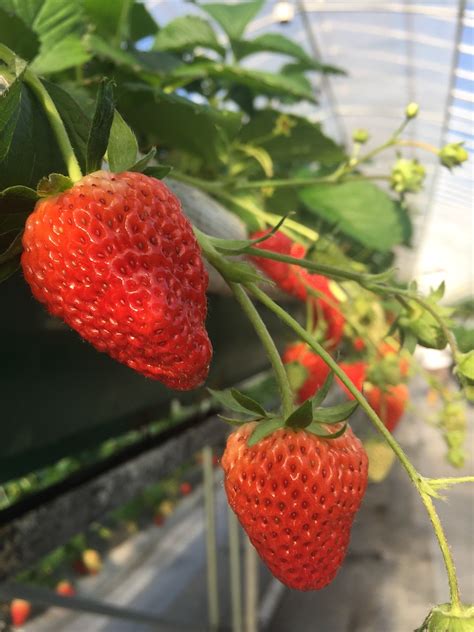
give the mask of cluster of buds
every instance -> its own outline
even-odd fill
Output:
[[[438,154],[441,164],[451,170],[453,167],[460,166],[463,162],[468,161],[469,155],[462,143],[451,143],[446,145],[439,150]]]
[[[448,460],[454,467],[462,467],[465,460],[465,452],[464,447],[466,436],[466,415],[465,408],[462,402],[454,400],[446,402],[441,413],[441,424],[443,429],[444,437],[448,448],[447,455]]]
[[[291,134],[291,128],[295,127],[296,123],[291,117],[285,114],[281,114],[275,121],[275,125],[272,133],[276,136],[285,136],[289,137]]]
[[[393,166],[391,176],[391,187],[398,193],[414,193],[419,192],[422,188],[426,173],[425,168],[417,160],[409,159],[399,158]]]

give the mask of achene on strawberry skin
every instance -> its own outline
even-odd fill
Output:
[[[188,390],[198,386],[207,378],[212,350],[205,326],[207,307],[206,293],[208,278],[191,224],[182,212],[179,200],[161,181],[136,172],[114,173],[99,171],[88,175],[64,192],[40,201],[27,221],[23,241],[22,268],[34,295],[52,314],[61,318],[96,348],[147,377],[159,380],[174,390]]]
[[[258,552],[273,574],[288,587],[304,591],[321,589],[333,580],[339,569],[347,552],[353,520],[359,508],[367,486],[368,458],[362,445],[349,427],[342,436],[332,439],[325,439],[300,429],[281,428],[249,448],[247,441],[257,424],[250,421],[229,436],[222,461],[225,477],[225,487],[229,503]]]

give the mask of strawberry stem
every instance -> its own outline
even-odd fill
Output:
[[[39,79],[34,73],[27,69],[24,74],[24,81],[31,89],[41,104],[44,110],[60,148],[61,153],[64,159],[70,179],[75,182],[81,179],[83,175],[64,125],[59,113],[54,102],[45,88]]]
[[[362,394],[326,350],[290,315],[254,284],[246,284],[247,289],[263,304],[273,312],[319,355],[348,389],[366,413],[372,423],[378,431],[386,440],[407,472],[409,477],[415,486],[427,511],[442,553],[447,573],[452,607],[457,610],[461,606],[458,583],[454,563],[446,537],[431,497],[434,491],[429,485],[429,481],[422,476],[412,464],[405,452],[388,430]]]

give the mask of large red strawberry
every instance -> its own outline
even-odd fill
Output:
[[[31,611],[31,604],[27,601],[23,599],[13,599],[10,605],[10,615],[13,626],[19,627],[23,625],[28,619],[30,615]]]
[[[321,357],[312,351],[305,343],[299,342],[290,345],[286,348],[282,357],[284,364],[288,365],[293,363],[302,368],[302,376],[298,375],[298,383],[293,385],[296,387],[298,403],[302,403],[314,395],[322,386],[326,380],[330,371],[328,365],[323,361]]]
[[[406,406],[409,396],[408,387],[404,384],[388,385],[385,390],[373,385],[368,388],[366,395],[368,402],[384,423],[388,430],[392,432],[398,424],[405,411]]]
[[[301,590],[314,590],[323,588],[334,578],[345,556],[349,543],[351,526],[366,489],[368,464],[367,456],[361,443],[348,427],[343,436],[327,440],[303,430],[279,429],[249,448],[247,441],[256,424],[251,421],[229,436],[222,460],[225,477],[225,488],[229,502],[256,549],[275,576],[289,587]]]
[[[39,202],[28,219],[23,239],[22,268],[34,295],[52,314],[61,318],[97,348],[144,375],[161,381],[172,389],[187,390],[199,386],[206,379],[212,353],[211,345],[205,328],[207,275],[191,225],[182,212],[179,200],[161,181],[138,173],[126,172],[117,174],[99,171],[86,176],[67,191]]]
[[[363,386],[366,376],[367,366],[365,362],[359,361],[358,362],[348,363],[340,363],[340,367],[353,383],[358,390],[362,391]],[[336,380],[338,384],[348,396],[350,399],[354,399],[354,397],[340,379],[336,377]]]

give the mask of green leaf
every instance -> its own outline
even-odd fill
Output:
[[[41,179],[38,184],[37,189],[38,196],[43,197],[48,197],[65,191],[73,186],[72,180],[68,177],[61,174],[53,173]]]
[[[242,406],[249,411],[263,417],[267,416],[265,409],[256,401],[250,397],[233,388],[232,387],[231,392],[234,399]]]
[[[13,239],[4,252],[0,254],[0,264],[4,264],[4,263],[16,258],[22,251],[22,232],[19,232]]]
[[[88,138],[87,147],[87,174],[101,168],[102,160],[107,149],[110,132],[114,116],[114,104],[112,83],[109,81],[103,81],[99,86],[97,94],[95,111]]]
[[[467,353],[458,354],[457,358],[457,363],[456,372],[461,375],[465,377],[470,382],[474,383],[474,350],[472,350]]]
[[[220,391],[215,390],[208,388],[208,392],[224,407],[235,412],[238,412],[243,414],[248,415],[248,409],[241,405],[233,396],[230,390]]]
[[[242,40],[234,42],[234,47],[238,59],[260,52],[272,52],[290,56],[303,61],[310,65],[312,61],[311,58],[304,49],[292,40],[278,33],[267,33],[250,40]]]
[[[237,426],[238,427],[243,425],[247,423],[252,420],[233,418],[227,417],[219,414],[218,416],[220,419],[233,426]],[[251,419],[253,420],[254,418]]]
[[[262,169],[265,175],[269,178],[273,177],[273,162],[271,157],[268,152],[264,148],[255,146],[248,144],[237,145],[238,149],[247,155],[253,158],[258,162]]]
[[[281,68],[281,72],[296,73],[311,71],[316,71],[325,74],[332,74],[342,76],[347,75],[346,71],[339,67],[323,63],[313,58],[308,58],[305,60],[301,59],[297,62],[286,64]]]
[[[305,165],[309,162],[316,161],[323,165],[332,165],[344,159],[344,151],[333,140],[324,135],[319,124],[311,122],[304,118],[292,115],[287,115],[292,124],[287,134],[276,135],[277,123],[282,115],[279,111],[267,109],[256,113],[242,129],[239,140],[243,143],[256,144],[263,146],[268,152],[274,161],[284,164]],[[263,142],[259,141],[260,138],[267,138]]]
[[[236,135],[240,126],[241,117],[238,113],[221,110],[194,103],[182,97],[166,93],[157,88],[136,83],[121,85],[118,94],[118,108],[134,130],[143,138],[146,146],[156,145],[180,149],[199,157],[205,162],[212,164],[219,163],[221,154],[231,138]]]
[[[350,401],[332,407],[324,408],[316,408],[314,411],[314,420],[322,423],[331,424],[347,420],[350,415],[354,412],[358,405],[358,401]]]
[[[9,150],[20,111],[21,97],[21,82],[26,66],[26,62],[15,55],[10,49],[0,44],[0,161],[5,157]]]
[[[264,0],[255,0],[250,2],[239,2],[236,4],[222,4],[218,3],[206,4],[201,4],[200,8],[207,12],[222,28],[231,40],[237,40],[241,37],[250,21],[257,15],[264,5]]]
[[[173,71],[169,78],[170,83],[174,83],[177,79],[181,80],[181,85],[185,85],[199,79],[205,79],[209,77],[220,80],[229,87],[239,84],[246,86],[253,90],[256,96],[266,95],[292,98],[297,101],[303,99],[314,102],[314,96],[312,88],[302,84],[299,80],[290,76],[254,70],[235,65],[229,65],[207,61],[183,65]]]
[[[402,344],[403,348],[407,350],[410,354],[414,353],[417,343],[417,338],[412,331],[408,330],[404,331],[402,330],[403,339]]]
[[[39,35],[42,48],[50,48],[71,34],[71,33],[80,34],[83,29],[83,11],[81,2],[64,2],[64,0],[44,0],[32,23],[33,30]]]
[[[0,0],[0,7],[6,12],[17,15],[27,26],[31,27],[33,24],[45,0]]]
[[[91,56],[87,51],[82,40],[76,35],[72,34],[48,47],[44,46],[31,65],[31,69],[36,73],[41,74],[50,74],[55,73],[84,64],[90,60]]]
[[[313,413],[311,400],[306,400],[306,401],[290,414],[290,415],[285,421],[285,425],[291,428],[304,428],[310,424],[313,420]]]
[[[172,171],[173,167],[169,165],[153,165],[144,169],[143,173],[151,177],[161,180],[164,178]]]
[[[154,49],[160,51],[182,51],[193,49],[198,46],[211,49],[223,54],[224,50],[218,41],[215,32],[207,21],[197,16],[191,15],[185,15],[177,18],[170,22],[160,30],[155,39],[153,46]]]
[[[0,264],[0,283],[6,280],[11,276],[19,269],[20,265],[20,256],[18,255],[13,258],[5,262]]]
[[[338,230],[367,247],[379,251],[386,251],[403,241],[403,229],[394,202],[387,194],[378,187],[370,182],[361,181],[359,182],[348,182],[334,185],[328,184],[315,185],[300,190],[299,197],[308,209],[331,224],[337,226]]]
[[[136,162],[138,151],[138,145],[135,135],[117,110],[115,110],[107,150],[107,156],[111,171],[116,172],[121,172],[129,170]]]
[[[338,431],[334,432],[326,432],[323,428],[319,423],[315,421],[306,428],[306,431],[311,433],[320,438],[331,440],[331,439],[335,439],[343,435],[347,428],[347,424],[344,424]]]
[[[129,170],[132,171],[142,172],[148,165],[151,160],[153,160],[156,154],[156,148],[153,147],[149,152],[138,160],[131,166]]]
[[[128,16],[131,4],[131,0],[82,0],[85,13],[94,26],[97,34],[108,39],[117,48],[119,48],[122,40],[129,36],[126,31],[128,23]]]
[[[121,49],[111,44],[104,39],[94,34],[90,34],[84,39],[86,48],[100,58],[109,61],[111,61],[118,66],[124,66],[129,68],[136,72],[138,72],[143,69],[143,65],[140,61],[139,57],[127,51]]]
[[[14,232],[16,233],[23,229],[26,220],[29,214],[28,212],[18,213],[7,213],[0,215],[0,236],[6,235],[7,233]]]
[[[13,50],[19,55],[25,59],[30,60],[37,54],[39,47],[39,41],[35,33],[21,20],[19,16],[8,12],[3,9],[0,1],[0,41]]]
[[[129,36],[132,41],[137,41],[150,35],[154,35],[158,31],[158,26],[154,19],[143,4],[134,2],[131,9],[129,23],[129,27],[130,31]]]
[[[249,438],[247,443],[249,447],[254,445],[264,438],[268,436],[280,428],[284,427],[284,420],[280,418],[269,418],[257,424],[257,425]]]
[[[64,124],[76,156],[83,171],[86,171],[86,156],[88,136],[91,122],[75,99],[65,90],[57,85],[43,80],[44,86],[53,100]]]
[[[312,399],[313,410],[314,409],[321,405],[326,398],[333,383],[334,377],[334,372],[330,371],[324,383],[317,393]]]

